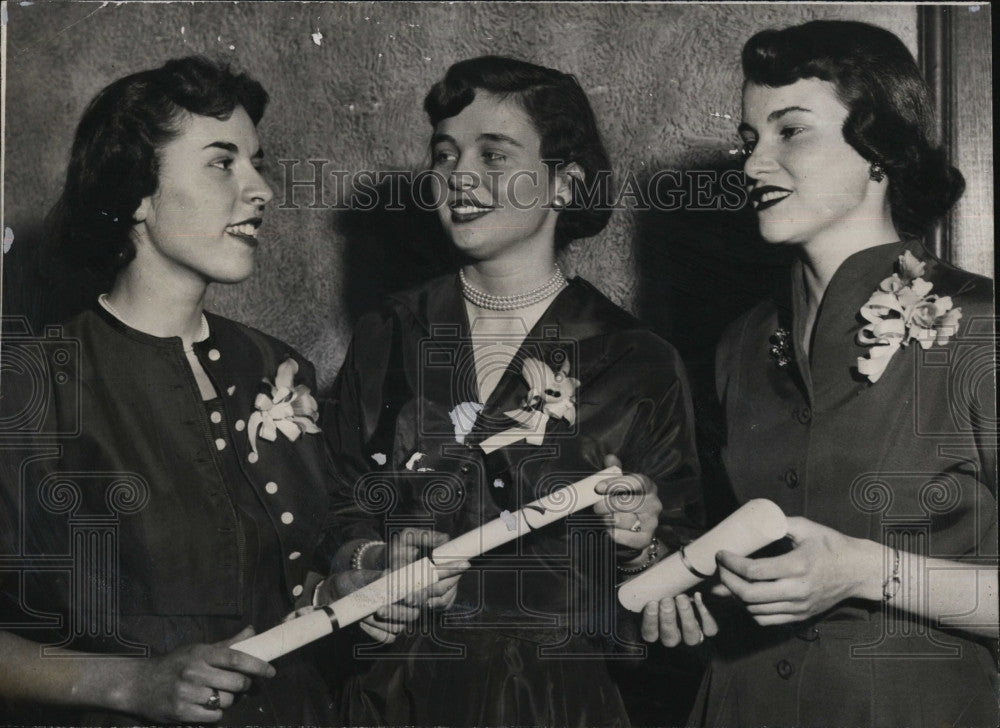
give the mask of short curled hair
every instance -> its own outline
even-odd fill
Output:
[[[861,22],[820,20],[779,30],[765,30],[751,37],[742,50],[742,63],[745,81],[772,87],[783,86],[808,77],[834,83],[839,99],[849,111],[842,130],[846,142],[867,160],[881,164],[889,179],[889,197],[894,225],[902,235],[920,236],[953,206],[964,190],[965,183],[960,171],[948,164],[944,151],[934,142],[935,127],[929,90],[912,55],[898,37],[887,30]]]
[[[606,202],[610,181],[611,165],[597,126],[596,118],[584,91],[573,75],[512,58],[496,56],[482,56],[453,64],[442,79],[431,88],[423,103],[432,125],[458,114],[474,100],[478,90],[516,101],[529,117],[541,140],[540,155],[553,172],[570,163],[576,163],[584,171],[584,181],[573,179],[573,202],[559,214],[555,230],[557,247],[563,247],[572,240],[593,236],[603,230],[611,216],[611,207]]]
[[[261,85],[247,75],[234,73],[226,66],[198,55],[169,61],[160,68],[139,72],[115,81],[98,93],[87,107],[76,130],[62,195],[49,217],[50,232],[66,260],[101,274],[113,276],[135,257],[135,246],[130,234],[135,223],[133,215],[143,199],[158,190],[158,150],[181,132],[181,123],[186,113],[227,120],[237,106],[243,107],[255,126],[261,119],[269,97]]]

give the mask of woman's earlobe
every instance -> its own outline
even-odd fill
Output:
[[[559,185],[556,191],[554,206],[558,209],[566,206],[572,203],[574,195],[574,182],[581,184],[585,181],[586,174],[580,165],[575,162],[571,162],[560,167],[557,174]]]
[[[133,223],[138,224],[145,221],[148,215],[150,204],[150,197],[143,197],[132,216]]]

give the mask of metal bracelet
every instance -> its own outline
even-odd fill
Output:
[[[630,575],[640,573],[655,563],[659,554],[659,542],[655,536],[648,547],[647,559],[642,563],[636,566],[629,567],[620,565],[617,567],[619,572],[623,574]]]
[[[899,575],[901,559],[899,549],[894,547],[893,549],[894,555],[892,570],[890,575],[883,581],[882,588],[883,602],[887,603],[893,599],[898,593],[901,586],[901,579]]]
[[[385,545],[385,541],[367,541],[356,547],[351,556],[351,568],[355,570],[363,570],[362,561],[365,553],[372,547],[380,545]]]
[[[680,547],[679,554],[682,563],[689,572],[696,577],[703,580],[712,578],[712,574],[705,574],[695,568],[688,560],[685,553],[684,547]]]

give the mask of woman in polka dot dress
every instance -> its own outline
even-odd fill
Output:
[[[266,664],[227,646],[271,625],[311,597],[324,561],[315,553],[326,511],[330,460],[317,426],[313,367],[285,344],[250,328],[202,311],[208,284],[241,282],[253,271],[258,229],[272,192],[260,174],[261,149],[256,130],[268,97],[258,82],[200,58],[185,58],[114,82],[93,99],[78,127],[63,196],[53,218],[59,243],[79,263],[114,275],[110,291],[40,344],[50,355],[51,380],[28,382],[5,376],[4,406],[11,406],[20,385],[44,396],[44,414],[18,448],[6,448],[3,508],[18,527],[3,534],[5,554],[20,554],[45,567],[3,572],[0,624],[14,626],[0,635],[0,693],[9,723],[128,723],[331,724],[330,701],[308,650]]]

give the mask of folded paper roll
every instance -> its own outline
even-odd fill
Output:
[[[469,560],[534,530],[541,528],[564,518],[571,514],[594,505],[606,496],[596,492],[596,486],[610,478],[622,475],[619,467],[610,467],[574,483],[558,489],[512,513],[505,513],[499,518],[449,541],[433,550],[430,559],[438,568],[457,561]]]
[[[430,555],[394,571],[317,611],[291,620],[233,645],[232,648],[267,661],[272,660],[372,614],[382,606],[392,604],[437,582],[439,571],[452,568],[455,563],[472,559],[496,547],[514,540],[528,532],[548,525],[599,502],[605,495],[596,492],[596,486],[610,478],[622,475],[619,467],[611,467],[553,492],[513,513],[506,512],[499,518],[439,546]]]
[[[787,532],[786,516],[775,503],[766,499],[755,499],[746,503],[712,529],[679,551],[619,587],[618,594],[619,602],[630,611],[640,612],[648,602],[680,595],[716,572],[716,554],[723,550],[746,556],[783,537]]]
[[[327,607],[291,620],[271,629],[232,645],[232,648],[268,662],[333,632],[337,624],[331,609]]]

